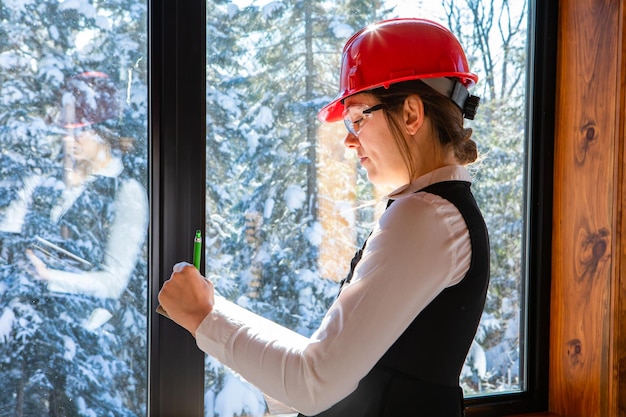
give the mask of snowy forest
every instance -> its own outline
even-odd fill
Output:
[[[470,67],[481,79],[471,92],[482,99],[476,119],[469,123],[482,158],[470,168],[475,178],[473,188],[486,219],[491,238],[491,280],[486,308],[460,380],[466,396],[523,390],[524,270],[527,28],[528,6],[525,0],[361,1],[244,1],[208,0],[206,6],[206,144],[206,206],[205,271],[221,294],[254,311],[303,334],[310,335],[337,294],[338,283],[348,271],[350,260],[369,232],[388,191],[372,189],[354,157],[343,149],[344,126],[323,125],[316,119],[318,109],[336,95],[342,46],[353,33],[372,22],[398,16],[426,17],[450,27],[465,48]],[[133,266],[132,277],[119,297],[52,292],[26,253],[42,244],[35,235],[45,233],[45,242],[64,243],[50,215],[36,215],[73,187],[66,182],[65,129],[58,124],[61,93],[68,79],[89,70],[104,73],[116,86],[120,107],[114,128],[118,139],[114,150],[125,167],[119,181],[135,181],[147,190],[148,150],[148,4],[129,0],[3,0],[0,4],[0,350],[0,416],[145,416],[147,412],[147,331],[148,261],[145,240]],[[262,394],[207,355],[205,378],[205,416],[263,416],[268,412]],[[115,212],[99,199],[84,200],[73,227],[89,231],[94,222],[115,223]],[[12,209],[34,187],[37,191],[28,202],[25,227],[18,232],[7,226]],[[102,245],[93,233],[83,233],[71,241],[71,252],[85,254]],[[47,257],[47,267],[79,273],[94,272],[71,260]],[[97,328],[87,326],[77,318],[102,309],[113,315]]]

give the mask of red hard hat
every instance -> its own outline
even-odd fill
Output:
[[[66,128],[78,128],[101,122],[118,117],[120,110],[120,105],[116,87],[107,74],[96,71],[87,71],[71,77],[66,83],[63,89],[61,100],[60,124]]]
[[[457,38],[446,28],[438,23],[423,19],[413,18],[397,18],[376,23],[365,28],[355,34],[346,44],[343,51],[340,76],[340,91],[336,98],[320,110],[318,117],[323,123],[341,120],[343,110],[343,100],[347,97],[368,90],[380,87],[388,88],[390,84],[417,79],[450,77],[457,79],[466,88],[473,86],[478,80],[477,74],[471,73],[463,50]]]

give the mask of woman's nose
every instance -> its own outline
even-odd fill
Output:
[[[359,141],[357,136],[353,134],[348,132],[344,140],[344,145],[348,148],[354,148],[359,146]]]

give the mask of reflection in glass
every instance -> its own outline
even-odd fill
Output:
[[[0,51],[1,94],[0,117],[4,122],[0,132],[1,163],[0,190],[0,343],[2,387],[0,391],[1,412],[11,416],[32,415],[140,416],[146,413],[147,386],[146,329],[146,241],[148,210],[146,183],[147,152],[146,145],[145,24],[145,6],[137,5],[130,9],[124,1],[107,2],[105,7],[45,0],[35,9],[14,1],[4,8],[11,16],[4,29],[20,39],[19,43],[6,42]]]

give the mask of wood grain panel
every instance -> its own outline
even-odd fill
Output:
[[[611,310],[614,292],[615,215],[617,121],[618,61],[619,1],[603,0],[586,0],[572,1],[560,0],[559,42],[555,163],[552,294],[551,298],[550,411],[569,417],[615,417],[616,405],[610,394],[614,369],[611,355],[614,338],[614,314]]]
[[[617,153],[618,157],[617,170],[617,189],[616,193],[617,211],[616,226],[619,239],[616,239],[615,253],[620,256],[616,259],[616,267],[614,271],[616,286],[615,296],[612,305],[612,309],[615,313],[615,330],[616,334],[611,355],[615,360],[611,400],[617,404],[617,417],[626,417],[626,31],[626,13],[624,1],[621,1],[619,15],[619,55],[620,71],[618,76],[620,83],[618,94],[619,101],[617,127],[618,134]]]

